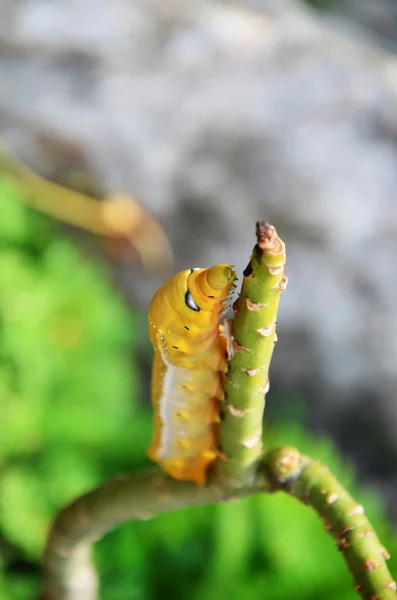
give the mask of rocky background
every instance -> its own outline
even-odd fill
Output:
[[[241,271],[248,259],[256,220],[265,218],[275,225],[288,247],[289,288],[282,300],[279,335],[272,372],[272,388],[287,392],[299,390],[305,403],[308,426],[330,433],[355,461],[362,476],[382,489],[392,509],[397,482],[397,224],[397,63],[394,53],[397,46],[397,1],[335,3],[319,2],[328,12],[318,13],[293,1],[149,0],[2,0],[0,4],[0,133],[23,159],[42,174],[67,183],[79,169],[88,170],[104,191],[129,191],[160,218],[174,246],[177,269],[230,261]],[[114,266],[114,281],[133,303],[146,307],[161,278],[155,280],[132,267]],[[292,415],[297,409],[290,399],[276,407],[269,396],[269,414]]]

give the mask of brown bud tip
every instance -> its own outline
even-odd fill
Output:
[[[257,244],[257,248],[263,253],[261,254],[269,256],[272,255],[280,255],[285,253],[285,246],[283,242],[277,234],[275,227],[271,225],[265,221],[260,221],[262,222],[257,222],[256,228]]]
[[[259,247],[262,243],[274,241],[277,236],[277,234],[274,226],[271,225],[265,221],[258,221],[256,224],[256,234]]]

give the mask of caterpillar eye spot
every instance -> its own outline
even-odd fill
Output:
[[[192,295],[190,291],[188,290],[185,295],[185,303],[187,307],[195,311],[199,311],[201,310],[200,307],[198,307],[194,300]]]
[[[176,346],[172,346],[172,348],[176,349],[180,349]]]
[[[189,331],[190,330],[189,327],[188,328],[185,324],[184,328]]]
[[[208,298],[213,299],[214,299],[214,296],[213,295],[209,295]]]

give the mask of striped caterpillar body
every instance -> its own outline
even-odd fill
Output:
[[[230,265],[219,265],[206,269],[193,269],[180,272],[158,290],[152,300],[149,311],[149,326],[150,336],[155,352],[152,374],[152,400],[154,411],[154,432],[152,444],[148,451],[149,457],[160,464],[163,469],[174,478],[205,484],[207,467],[217,457],[217,438],[216,425],[219,421],[219,403],[223,399],[222,374],[227,370],[226,341],[221,334],[220,320],[236,276]]]

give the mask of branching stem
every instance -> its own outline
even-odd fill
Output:
[[[266,223],[259,223],[257,229],[258,242],[245,273],[240,297],[237,303],[233,330],[234,340],[234,355],[230,362],[225,391],[224,419],[220,425],[221,456],[215,463],[206,486],[199,487],[194,483],[175,481],[156,468],[113,479],[79,498],[60,512],[51,530],[43,557],[44,587],[40,600],[96,600],[98,588],[97,576],[91,560],[91,545],[113,528],[127,521],[150,519],[161,513],[197,505],[219,502],[260,493],[283,491],[314,508],[335,540],[353,576],[356,590],[364,600],[397,600],[396,586],[386,566],[388,554],[379,541],[361,506],[357,504],[324,465],[302,455],[294,448],[284,447],[263,455],[261,438],[264,397],[268,387],[268,372],[276,335],[276,319],[279,299],[286,283],[284,272],[285,248],[274,228]]]
[[[333,535],[355,580],[355,588],[365,600],[397,600],[394,582],[386,566],[387,552],[380,543],[361,506],[354,501],[325,466],[302,455],[294,448],[285,447],[268,453],[262,459],[251,486],[235,488],[220,485],[214,473],[207,487],[200,487],[192,483],[175,481],[156,468],[140,471],[131,475],[113,479],[79,498],[60,512],[52,527],[43,558],[44,574],[44,590],[39,600],[96,600],[98,589],[97,576],[91,560],[91,545],[116,526],[130,520],[148,520],[162,513],[188,507],[236,499],[255,494],[282,490],[314,508],[324,521],[326,529]]]

